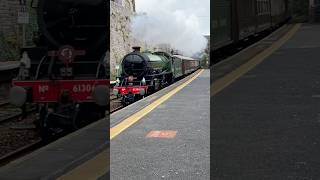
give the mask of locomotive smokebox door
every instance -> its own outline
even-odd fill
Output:
[[[73,62],[76,56],[82,56],[86,54],[87,53],[83,50],[75,50],[72,46],[68,45],[64,45],[66,46],[63,46],[59,49],[58,54],[58,58],[67,65]]]

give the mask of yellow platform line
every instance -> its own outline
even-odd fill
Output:
[[[216,80],[211,86],[211,96],[213,96],[217,94],[227,87],[243,75],[255,67],[281,47],[289,40],[292,38],[294,34],[298,31],[301,26],[301,24],[296,24],[291,30],[277,41],[271,46],[251,59],[251,60],[237,68],[237,69],[228,74],[220,79]]]
[[[155,101],[143,109],[124,120],[120,123],[114,127],[110,129],[110,141],[122,132],[137,122],[143,117],[149,113],[153,110],[171,97],[182,89],[189,84],[199,76],[204,70],[201,70],[200,72],[193,77],[165,95]]]
[[[110,152],[108,148],[96,156],[92,159],[89,160],[83,164],[77,167],[71,171],[64,175],[58,178],[57,180],[95,180],[104,175],[108,172],[110,163]]]
[[[110,151],[109,149],[102,152],[93,158],[72,170],[66,174],[58,178],[57,180],[72,180],[76,179],[91,180],[95,180],[107,173],[109,169],[110,161]],[[205,70],[201,70],[201,71],[187,81],[177,87],[173,90],[168,93],[141,110],[130,117],[126,119],[114,127],[110,129],[110,140],[112,139],[131,126],[137,122],[142,118],[171,97],[189,84],[199,76]]]

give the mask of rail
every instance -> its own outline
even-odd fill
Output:
[[[41,139],[39,139],[35,141],[16,150],[4,155],[0,157],[0,166],[3,166],[9,163],[14,160],[24,156],[44,146]]]

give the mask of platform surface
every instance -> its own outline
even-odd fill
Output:
[[[107,120],[103,119],[79,131],[69,135],[57,141],[11,163],[6,166],[0,168],[0,180],[25,180],[56,179],[91,159],[108,147],[108,138],[106,135],[108,132]],[[108,162],[105,163],[104,167],[107,168]]]
[[[289,41],[260,64],[227,87],[213,97],[211,109],[212,125],[211,133],[212,139],[212,159],[211,174],[213,179],[262,180],[307,180],[320,179],[320,72],[320,25],[307,25],[302,26],[296,34]]]
[[[198,180],[209,179],[210,169],[210,114],[209,110],[210,100],[210,75],[209,70],[205,70],[192,82],[153,110],[136,123],[111,140],[111,158],[110,171],[112,180],[129,180],[186,179]],[[127,116],[122,111],[110,116],[112,126],[114,126]],[[165,131],[168,130],[172,132],[161,134],[167,136],[168,134],[169,138],[163,138],[147,137],[147,135],[155,136],[160,135],[156,132],[153,134],[148,134],[152,131]],[[125,111],[130,111],[131,107]]]
[[[20,62],[18,61],[6,61],[4,62],[0,61],[0,71],[4,71],[18,68],[20,64]]]

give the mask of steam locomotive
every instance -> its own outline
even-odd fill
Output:
[[[121,76],[117,78],[117,83],[113,90],[113,94],[121,98],[123,105],[127,105],[136,101],[172,83],[177,79],[190,73],[200,68],[200,61],[189,57],[185,57],[180,55],[174,55],[164,52],[141,52],[140,47],[133,47],[134,51],[126,55],[123,59],[121,65]]]
[[[106,53],[108,49],[109,28],[107,22],[109,17],[108,10],[109,8],[106,0],[38,0],[37,12],[39,31],[39,37],[35,42],[37,47],[25,48],[21,48],[21,63],[19,75],[12,82],[13,86],[10,92],[10,102],[15,105],[21,107],[25,107],[26,103],[36,103],[38,110],[38,121],[36,122],[41,131],[42,137],[48,137],[63,132],[68,132],[82,127],[93,121],[104,117],[109,103],[109,66],[108,57]]]

